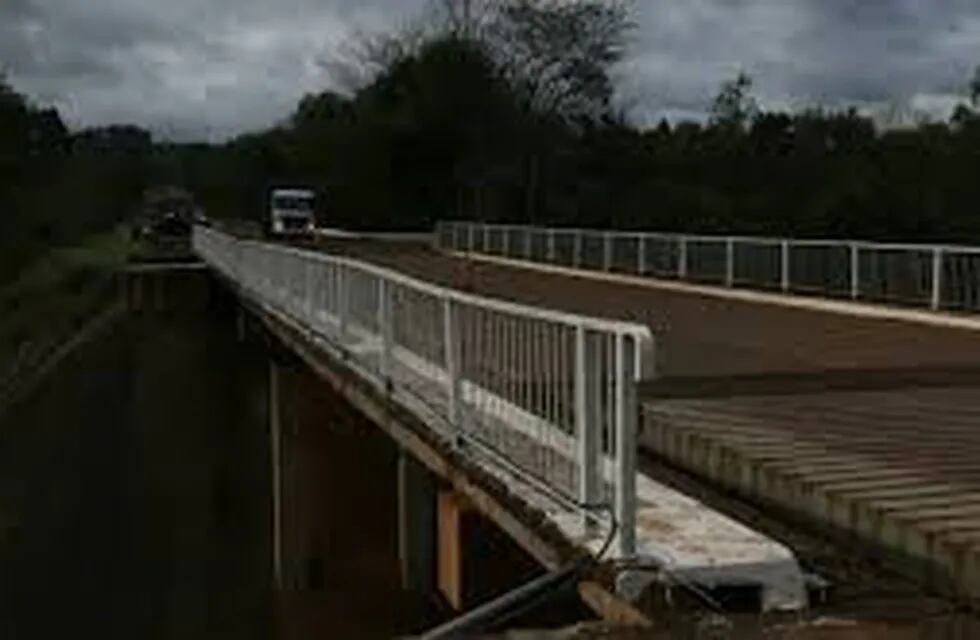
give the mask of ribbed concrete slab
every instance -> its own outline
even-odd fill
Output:
[[[878,391],[698,399],[648,399],[643,406],[643,443],[665,457],[742,493],[798,511],[879,542],[899,552],[935,563],[963,595],[980,593],[980,387],[904,389],[899,392]]]

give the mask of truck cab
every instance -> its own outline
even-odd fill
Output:
[[[312,237],[315,227],[315,193],[308,189],[291,189],[280,188],[271,190],[270,204],[269,230],[272,236],[291,237]]]

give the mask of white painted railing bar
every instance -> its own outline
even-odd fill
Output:
[[[683,279],[687,277],[688,273],[688,246],[689,242],[687,238],[681,237],[679,240],[678,263],[677,272],[679,278]]]
[[[850,295],[853,300],[857,300],[860,296],[860,244],[855,242],[850,244],[850,256],[851,260],[850,275]]]
[[[786,240],[780,241],[780,287],[783,292],[789,292],[791,287],[791,268],[790,243]]]
[[[523,256],[505,250],[501,257],[529,260],[593,270],[612,271],[648,277],[666,277],[732,287],[744,287],[847,298],[857,301],[886,302],[944,310],[980,311],[980,247],[945,244],[880,243],[858,240],[806,239],[672,234],[651,232],[572,229],[548,230],[544,228],[457,222],[440,223],[437,233],[442,249],[466,250],[457,243],[460,229],[505,229],[512,238],[523,238],[528,249]],[[553,238],[559,231],[572,248],[572,257],[563,260],[551,252],[541,254],[530,251],[533,236],[546,233]]]
[[[549,499],[558,499],[593,525],[601,519],[600,503],[610,506],[620,526],[619,554],[627,557],[635,552],[637,384],[652,362],[653,341],[649,329],[640,325],[527,306],[443,288],[367,262],[280,245],[245,240],[200,226],[194,230],[194,249],[205,261],[239,286],[245,295],[329,347],[382,392],[401,402],[463,455],[477,456],[509,474],[516,470],[528,486],[546,487]],[[467,241],[467,247],[506,251],[513,243],[503,242],[501,229],[453,228],[438,243]],[[554,251],[546,248],[539,258],[554,257]]]
[[[934,247],[932,250],[932,279],[931,306],[933,310],[940,310],[942,303],[942,272],[943,256],[944,250],[940,247]]]

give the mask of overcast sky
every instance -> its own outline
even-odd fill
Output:
[[[156,134],[180,139],[219,138],[266,126],[286,116],[305,92],[330,88],[334,80],[320,62],[353,34],[404,24],[417,14],[426,0],[0,0],[0,66],[18,88],[42,103],[55,104],[72,126],[128,122],[150,127]],[[653,123],[663,116],[675,119],[702,115],[721,82],[743,68],[756,79],[756,93],[767,107],[797,107],[811,104],[872,106],[904,104],[942,116],[956,102],[980,57],[980,3],[975,0],[636,0],[638,25],[630,58],[618,74],[622,102],[638,121]]]

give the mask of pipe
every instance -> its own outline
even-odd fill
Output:
[[[550,591],[559,589],[563,584],[574,579],[587,567],[592,564],[592,558],[586,558],[558,570],[545,574],[435,628],[428,631],[419,637],[423,640],[439,640],[469,636],[481,631],[490,625],[510,619],[514,614],[522,611],[522,606],[533,602]]]

